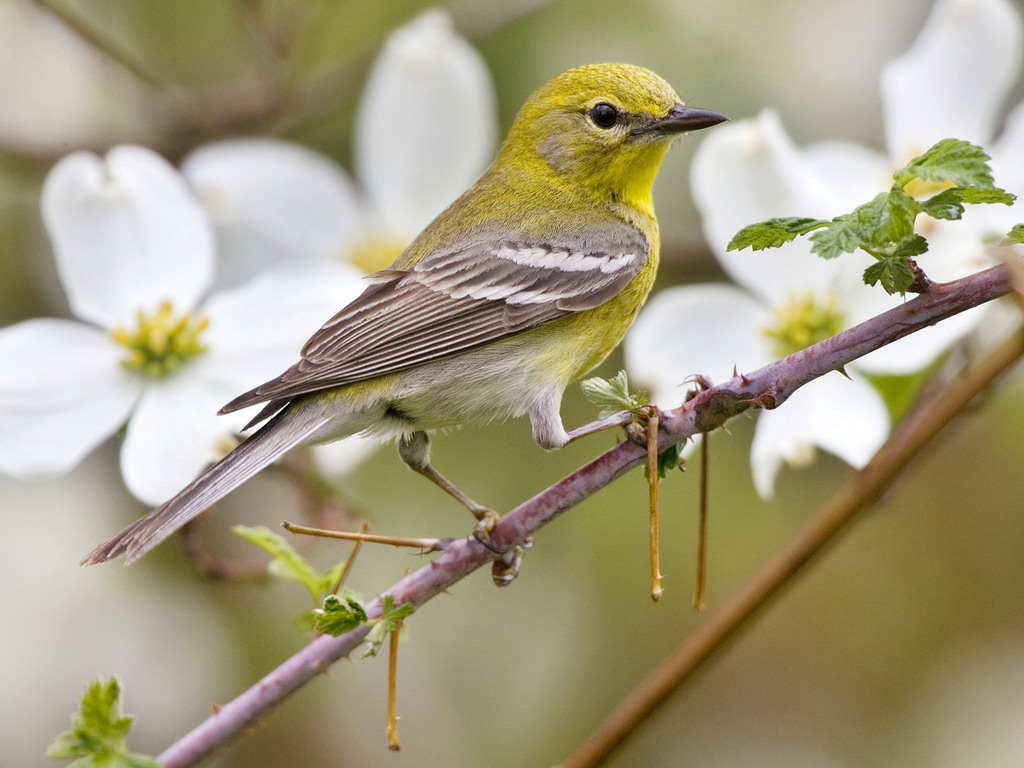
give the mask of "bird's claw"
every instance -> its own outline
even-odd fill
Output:
[[[490,538],[490,534],[494,527],[500,519],[500,514],[494,510],[488,509],[482,509],[474,513],[477,517],[478,521],[472,532],[473,537],[484,546],[493,552],[502,555],[508,551],[508,547],[500,548],[494,545]]]
[[[519,573],[526,550],[533,547],[533,537],[528,537],[510,547],[497,547],[490,538],[490,534],[496,523],[500,520],[500,516],[495,510],[483,509],[478,516],[478,522],[473,531],[472,535],[481,544],[498,555],[492,566],[492,578],[496,586],[502,587],[507,586],[514,580]]]
[[[533,547],[533,537],[528,537],[510,548],[495,561],[492,566],[492,578],[496,586],[501,587],[508,586],[516,577],[520,570],[526,550]]]

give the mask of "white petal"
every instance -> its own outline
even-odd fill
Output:
[[[992,139],[997,115],[1020,71],[1023,41],[1021,19],[1011,4],[1005,0],[941,0],[935,6],[924,28],[909,51],[886,66],[882,73],[881,86],[887,143],[891,157],[898,167],[942,138],[953,137],[985,145]]]
[[[884,403],[873,388],[858,379],[850,380],[838,374],[830,374],[801,388],[778,409],[760,414],[751,449],[751,465],[755,488],[763,499],[773,496],[776,475],[784,462],[797,466],[804,466],[813,460],[815,448],[827,450],[857,469],[863,467],[885,441],[889,430],[889,418]]]
[[[65,156],[48,174],[42,192],[42,214],[54,247],[59,274],[73,311],[81,318],[105,327],[134,323],[136,310],[155,310],[161,301],[170,300],[178,311],[192,309],[211,283],[215,248],[212,230],[206,215],[177,171],[158,155],[142,147],[124,146],[110,150],[105,160],[85,152]]]
[[[130,491],[146,503],[156,504],[169,497],[197,475],[207,465],[224,454],[225,448],[260,406],[221,416],[216,413],[231,398],[277,375],[298,360],[303,342],[340,308],[366,286],[355,270],[319,265],[312,269],[269,272],[238,288],[213,295],[202,310],[211,321],[203,339],[208,348],[205,355],[174,376],[150,386],[131,419],[122,451],[122,471]]]
[[[429,11],[391,35],[371,71],[356,119],[356,170],[387,230],[410,239],[478,178],[492,157],[496,135],[494,95],[489,73],[480,55],[453,30],[450,19],[443,11]]]
[[[218,283],[223,286],[238,285],[269,267],[289,262],[327,261],[341,259],[359,232],[359,217],[354,190],[342,169],[325,156],[296,144],[269,138],[220,141],[195,151],[182,162],[182,173],[193,187],[212,219],[217,232],[219,248]]]
[[[125,422],[141,390],[141,383],[120,367],[118,347],[97,330],[78,323],[60,320],[42,319],[27,321],[0,331],[0,381],[0,471],[19,476],[67,472]]]
[[[997,141],[990,147],[991,165],[996,185],[1018,195],[1018,200],[1013,207],[1018,220],[1024,219],[1021,209],[1024,205],[1021,200],[1024,195],[1024,101],[1015,107],[1007,119],[1004,130]]]
[[[827,141],[806,146],[801,152],[804,159],[822,177],[832,181],[830,193],[834,201],[834,209],[829,211],[830,216],[845,213],[874,198],[878,193],[886,191],[891,187],[893,169],[888,158],[874,150],[847,142]]]
[[[838,267],[811,254],[809,244],[804,237],[777,249],[755,252],[750,250],[726,251],[726,244],[741,227],[773,217],[788,216],[830,217],[842,212],[833,201],[830,186],[834,181],[820,177],[794,147],[774,112],[766,110],[755,120],[742,121],[719,127],[702,141],[691,166],[691,187],[695,202],[702,216],[705,234],[720,263],[737,283],[772,303],[785,300],[792,291],[804,292],[830,283]]]
[[[677,407],[683,400],[685,383],[695,374],[703,374],[718,384],[732,377],[734,367],[744,373],[771,362],[770,351],[761,330],[765,321],[764,306],[741,290],[728,285],[706,284],[669,289],[656,294],[642,311],[627,336],[624,345],[625,363],[633,387],[647,390],[653,402],[665,407]]]
[[[382,445],[381,441],[375,438],[357,435],[316,447],[313,451],[313,455],[319,468],[331,478],[340,478],[348,474],[359,466],[377,450]]]
[[[234,387],[233,397],[278,375],[297,361],[305,341],[339,310],[366,288],[366,282],[357,270],[338,265],[323,264],[301,269],[270,271],[241,287],[213,295],[203,309],[210,321],[205,340],[209,348],[210,374]]]
[[[121,468],[128,489],[140,500],[151,505],[161,503],[187,484],[206,466],[222,456],[233,444],[233,436],[245,424],[246,416],[242,414],[217,415],[217,410],[232,396],[230,391],[202,373],[203,361],[195,359],[196,370],[183,371],[174,376],[148,386],[129,422],[121,454]]]

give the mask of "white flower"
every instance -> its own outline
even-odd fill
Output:
[[[447,13],[432,9],[391,35],[371,70],[356,120],[355,168],[369,199],[371,226],[403,241],[409,241],[480,176],[493,156],[496,139],[495,98],[489,73],[480,55],[454,31]]]
[[[891,173],[939,139],[950,136],[989,144],[997,184],[1015,192],[1024,178],[1024,108],[1017,107],[1001,140],[991,143],[996,110],[1019,71],[1021,21],[1004,0],[941,0],[911,51],[885,68],[882,85],[891,158],[855,145],[831,141],[800,149],[793,146],[775,113],[767,110],[756,119],[720,127],[702,142],[692,166],[691,179],[695,201],[702,214],[706,237],[726,272],[740,286],[690,286],[666,291],[651,300],[625,342],[627,365],[639,385],[649,387],[656,402],[667,407],[681,402],[681,384],[690,374],[703,373],[720,382],[737,370],[750,370],[879,313],[901,300],[862,284],[860,275],[869,262],[855,253],[827,262],[810,253],[806,238],[769,252],[726,251],[726,244],[743,225],[777,216],[833,217],[867,201],[892,184]],[[806,386],[779,410],[761,413],[750,458],[759,494],[770,497],[780,464],[806,464],[820,446],[856,467],[863,466],[888,435],[888,418],[882,400],[857,372],[905,374],[921,369],[977,322],[977,314],[966,313],[875,352],[849,366],[850,380],[833,374]],[[1013,211],[1003,206],[984,206],[982,211],[970,211],[963,222],[927,222],[930,250],[917,261],[932,279],[947,280],[973,272],[986,263],[993,236],[1005,235],[1013,222]]]
[[[52,169],[43,187],[43,219],[52,240],[60,279],[77,320],[34,319],[0,330],[0,357],[10,362],[0,374],[0,471],[18,476],[65,472],[128,421],[121,459],[126,485],[142,501],[158,503],[180,488],[231,445],[232,435],[247,421],[247,414],[215,415],[218,408],[234,396],[290,366],[301,343],[313,329],[362,287],[354,273],[342,270],[269,274],[243,287],[211,296],[199,306],[213,279],[215,239],[207,216],[175,169],[150,150],[125,145],[112,150],[105,159],[83,152],[67,156]]]

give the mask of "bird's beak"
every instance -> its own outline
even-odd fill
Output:
[[[665,116],[639,127],[633,132],[641,134],[654,132],[665,133],[679,133],[704,129],[729,120],[726,116],[713,111],[701,108],[677,104],[671,108]]]

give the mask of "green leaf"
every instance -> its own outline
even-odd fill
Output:
[[[376,656],[379,652],[387,635],[399,629],[399,623],[414,612],[412,603],[404,603],[395,607],[393,595],[384,595],[382,603],[382,614],[366,637],[368,645],[367,650],[363,653],[363,658]]]
[[[950,182],[959,187],[971,187],[981,189],[993,189],[993,177],[988,164],[989,157],[982,148],[965,141],[956,139],[942,139],[921,155],[910,161],[905,167],[894,174],[895,181],[901,186],[905,186],[915,178],[939,183]]]
[[[880,193],[871,201],[860,206],[850,213],[834,218],[828,228],[811,235],[812,251],[823,258],[832,259],[844,253],[851,253],[864,246],[870,244],[888,203],[888,193]]]
[[[658,455],[658,474],[659,480],[664,479],[669,472],[679,468],[683,462],[682,453],[687,441],[684,440],[667,448]],[[643,466],[644,477],[649,480],[649,472],[646,463]]]
[[[1014,225],[1008,233],[1005,239],[999,245],[1005,245],[1024,244],[1024,223]]]
[[[150,757],[129,753],[126,747],[125,739],[133,721],[132,716],[122,714],[120,682],[116,676],[105,682],[98,678],[89,684],[80,702],[78,711],[72,715],[72,730],[60,734],[46,750],[45,756],[56,759],[75,759],[74,768],[106,767],[111,768],[160,768],[159,763]]]
[[[891,248],[891,258],[896,259],[909,259],[920,255],[928,251],[928,241],[921,235],[914,234],[901,241],[893,244]]]
[[[878,195],[871,201],[860,206],[850,213],[835,218],[830,227],[811,236],[812,251],[822,257],[828,259],[860,249],[878,258],[891,256],[915,236],[914,223],[916,216],[920,211],[920,204],[895,185],[889,191]]]
[[[629,391],[627,376],[625,371],[620,371],[614,378],[605,380],[599,377],[595,377],[582,381],[580,385],[585,397],[599,408],[599,417],[604,418],[620,411],[627,410],[633,411],[646,403],[648,399],[641,393],[632,396]]]
[[[314,568],[282,537],[265,526],[250,527],[238,525],[232,527],[232,532],[268,552],[274,558],[268,566],[268,572],[279,578],[298,582],[304,585],[310,593],[314,601],[318,602],[323,594],[330,590],[336,580],[339,566],[326,573],[321,573]]]
[[[905,293],[914,282],[914,274],[904,258],[889,258],[880,260],[870,266],[864,271],[863,278],[865,283],[872,286],[880,283],[889,294]]]
[[[1000,203],[1011,206],[1015,200],[1016,196],[1001,189],[979,189],[955,187],[943,191],[925,200],[920,202],[921,211],[935,219],[952,220],[959,220],[962,216],[965,204],[991,204]]]
[[[874,388],[878,391],[886,405],[890,418],[894,422],[903,417],[917,401],[925,386],[931,381],[934,374],[941,366],[946,355],[940,355],[922,369],[906,375],[861,373],[867,377]]]
[[[756,251],[771,248],[776,248],[792,240],[797,236],[806,234],[812,231],[829,225],[829,221],[817,219],[800,217],[772,218],[766,221],[746,226],[734,235],[727,247],[727,251],[738,250],[749,247]]]
[[[327,596],[323,603],[323,607],[313,611],[313,629],[328,635],[337,636],[348,632],[367,621],[367,615],[362,605],[354,599],[348,596],[342,597],[333,594]]]

